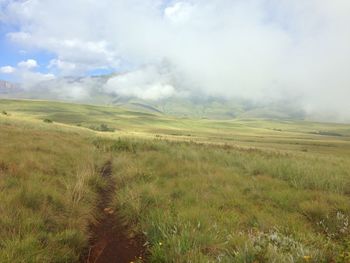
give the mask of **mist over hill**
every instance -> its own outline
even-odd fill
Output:
[[[0,262],[99,262],[273,262],[277,263],[324,262],[350,263],[350,14],[350,0],[99,0],[0,0]]]
[[[220,106],[229,107],[219,99],[237,102],[243,108],[247,105],[254,105],[254,109],[249,108],[249,115],[275,116],[287,112],[287,116],[295,116],[294,112],[304,112],[307,119],[340,122],[350,122],[349,91],[350,32],[348,28],[350,5],[348,1],[263,1],[229,0],[210,1],[188,0],[161,1],[157,0],[143,1],[90,1],[81,3],[64,0],[60,1],[0,1],[0,21],[4,29],[2,35],[4,42],[1,51],[3,60],[0,66],[0,78],[13,80],[25,84],[25,96],[80,101],[111,103],[117,98],[132,98],[153,107],[155,103],[159,111],[159,102],[175,99],[199,101],[215,98]],[[114,76],[92,78],[87,76],[109,74],[114,72],[127,72]],[[234,116],[238,112],[235,105]],[[71,76],[85,76],[80,78]]]
[[[0,97],[5,98],[16,98],[49,100],[106,105],[112,105],[121,106],[128,109],[158,114],[164,114],[182,117],[217,119],[250,118],[289,119],[296,119],[301,120],[307,118],[306,113],[293,101],[256,101],[239,98],[226,98],[222,96],[213,96],[198,92],[196,93],[189,89],[183,88],[173,89],[168,93],[159,93],[156,86],[150,87],[148,91],[146,87],[141,87],[139,92],[135,92],[138,88],[134,88],[126,86],[122,88],[118,87],[118,81],[123,82],[123,75],[110,75],[87,77],[67,77],[57,78],[36,83],[23,83],[20,85],[2,81],[3,85],[0,88]]]
[[[0,94],[14,94],[20,91],[20,89],[19,85],[8,81],[0,80]]]

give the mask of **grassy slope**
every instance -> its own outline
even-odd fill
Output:
[[[0,152],[5,167],[16,165],[21,159],[30,160],[22,163],[15,178],[7,167],[0,172],[0,185],[4,201],[0,207],[10,222],[14,216],[9,207],[15,206],[26,212],[13,226],[1,229],[21,228],[12,236],[5,231],[0,246],[8,244],[0,255],[0,259],[23,251],[34,250],[37,256],[44,258],[54,254],[59,258],[68,246],[77,248],[64,252],[72,258],[76,257],[84,241],[83,220],[80,216],[87,213],[91,208],[89,200],[82,199],[82,204],[72,214],[73,198],[66,195],[69,188],[77,184],[76,170],[79,164],[92,163],[93,151],[89,137],[95,137],[94,143],[101,159],[105,155],[112,156],[118,188],[115,203],[134,225],[136,230],[145,232],[150,243],[151,258],[153,262],[203,262],[220,260],[224,262],[247,262],[262,261],[293,262],[304,261],[303,256],[312,256],[311,261],[318,262],[336,259],[340,262],[346,262],[343,256],[349,249],[349,228],[346,224],[350,214],[350,126],[318,123],[248,119],[244,120],[218,121],[182,119],[132,112],[116,108],[46,102],[16,101],[0,101],[0,110],[6,110],[11,116],[1,116],[1,141],[6,146]],[[45,228],[46,220],[40,228],[21,230],[32,220],[42,220],[46,215],[46,209],[52,209],[51,216],[55,222],[53,230]],[[69,221],[71,225],[70,230],[79,236],[75,246],[63,238],[50,238],[56,235],[70,235],[63,232]],[[52,191],[63,205],[64,215],[57,217],[58,211],[45,199]],[[97,133],[84,128],[103,123],[118,130],[114,133]],[[27,207],[27,192],[38,200],[33,207]],[[46,118],[66,124],[44,124],[41,120]],[[11,187],[11,181],[18,177],[17,187]],[[38,242],[40,235],[46,236],[44,244]],[[25,187],[34,188],[28,192]]]
[[[302,155],[297,154],[259,151],[209,145],[196,145],[184,143],[152,142],[131,141],[128,147],[115,147],[114,167],[118,167],[116,175],[120,188],[115,203],[121,205],[129,220],[137,222],[142,230],[146,232],[150,242],[153,262],[211,262],[220,258],[222,262],[273,262],[297,262],[305,256],[312,256],[312,262],[330,262],[331,259],[338,258],[350,248],[343,248],[348,241],[349,230],[346,225],[350,212],[349,199],[350,179],[348,168],[349,162],[343,164],[344,159],[322,157],[315,157],[306,153]],[[334,165],[343,163],[339,168]],[[113,146],[119,143],[111,142]],[[120,154],[120,148],[125,150]]]
[[[276,149],[309,150],[317,153],[321,151],[329,153],[329,148],[337,148],[334,152],[344,151],[349,153],[350,137],[350,125],[287,121],[275,121],[256,119],[240,119],[216,121],[201,119],[174,118],[168,116],[128,111],[121,108],[71,104],[57,102],[0,100],[0,110],[5,110],[16,117],[21,117],[39,119],[50,119],[57,122],[85,127],[97,126],[103,123],[117,130],[116,136],[123,136],[159,138],[163,137],[169,139],[219,143],[243,146],[269,148]],[[330,136],[316,135],[320,132],[330,132],[340,136]]]
[[[95,167],[99,160],[94,148],[91,144],[87,134],[79,134],[75,131],[58,125],[48,125],[41,122],[29,121],[19,121],[10,117],[0,117],[0,201],[0,262],[72,262],[77,261],[82,250],[86,245],[87,237],[86,228],[88,221],[92,219],[92,209],[94,205],[94,192],[91,187],[98,178],[95,174]]]

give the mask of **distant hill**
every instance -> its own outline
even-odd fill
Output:
[[[0,94],[7,94],[16,93],[20,91],[19,85],[17,84],[12,83],[7,81],[1,80],[0,81]]]
[[[192,97],[180,98],[169,98],[157,101],[143,100],[135,98],[118,98],[114,100],[112,104],[126,108],[139,111],[143,111],[151,113],[162,113],[168,115],[172,115],[180,117],[215,119],[253,118],[284,119],[302,120],[306,117],[303,111],[291,105],[286,102],[276,103],[268,105],[261,103],[253,103],[248,101],[237,99],[225,99],[217,97],[204,97],[200,99]]]
[[[186,118],[219,119],[250,118],[285,119],[301,120],[305,118],[305,114],[297,107],[286,101],[277,103],[269,104],[239,99],[228,99],[200,94],[192,94],[190,93],[185,96],[174,96],[158,100],[149,100],[137,98],[136,96],[123,96],[119,94],[111,94],[104,87],[109,78],[117,76],[115,75],[107,76],[83,77],[65,77],[39,83],[33,86],[21,89],[19,85],[4,81],[0,81],[0,97],[5,98],[15,98],[36,99],[83,103],[102,105],[114,105],[123,107],[127,109],[150,113],[170,115]]]

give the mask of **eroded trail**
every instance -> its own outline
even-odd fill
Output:
[[[103,166],[100,174],[107,182],[107,187],[99,192],[98,201],[96,207],[98,220],[97,223],[90,225],[91,236],[87,253],[81,261],[85,263],[120,263],[141,262],[145,262],[145,249],[143,246],[143,240],[139,237],[129,237],[127,229],[128,229],[127,222],[124,222],[118,214],[118,211],[115,211],[110,207],[113,196],[116,190],[115,183],[112,178],[112,165],[110,161]]]

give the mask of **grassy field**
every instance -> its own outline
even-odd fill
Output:
[[[93,219],[93,206],[96,189],[100,183],[95,173],[105,160],[112,159],[113,173],[117,189],[113,203],[133,228],[130,233],[144,233],[148,244],[150,262],[350,262],[350,125],[252,119],[235,119],[231,121],[179,118],[128,111],[120,108],[69,104],[53,102],[0,100],[0,201],[0,262],[76,262],[87,241],[86,225]]]
[[[94,199],[93,182],[99,178],[95,175],[95,167],[98,163],[99,157],[92,146],[88,144],[82,135],[57,127],[52,127],[39,123],[25,122],[0,118],[0,201],[0,262],[72,262],[77,261],[82,250],[85,246],[88,237],[86,231],[87,221],[92,219],[92,209],[94,205]]]

